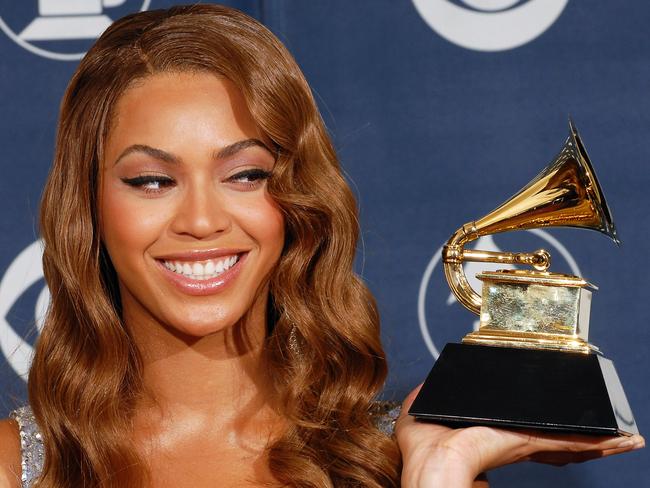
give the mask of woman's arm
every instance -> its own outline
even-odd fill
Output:
[[[496,467],[517,462],[529,460],[559,465],[607,456],[644,447],[644,439],[638,435],[630,437],[603,437],[568,435],[554,435],[535,432],[514,431],[487,427],[476,427],[453,429],[436,424],[418,422],[407,414],[408,410],[418,392],[418,387],[404,401],[402,412],[396,423],[396,435],[403,458],[402,487],[407,488],[434,488],[442,486],[453,488],[475,488],[480,486],[475,479],[479,474]]]
[[[11,420],[4,420],[0,422],[0,488],[20,488],[21,466],[21,460],[20,437],[18,427],[15,421]]]

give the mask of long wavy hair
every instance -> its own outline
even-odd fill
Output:
[[[242,92],[254,120],[277,148],[278,157],[268,189],[284,213],[286,240],[282,256],[270,279],[269,332],[263,353],[277,406],[290,427],[266,449],[271,470],[279,484],[302,487],[387,487],[399,485],[399,452],[394,441],[374,427],[371,407],[385,380],[386,364],[379,337],[379,321],[373,297],[352,270],[358,235],[356,203],[341,173],[334,151],[304,76],[287,50],[264,26],[236,10],[212,5],[195,5],[133,14],[114,23],[88,52],[73,77],[62,101],[54,162],[42,197],[41,230],[45,245],[43,267],[52,298],[29,377],[29,399],[45,440],[45,465],[38,484],[40,488],[139,487],[148,483],[146,464],[139,457],[129,436],[135,402],[142,390],[140,355],[123,321],[115,271],[102,245],[98,224],[98,178],[105,143],[117,101],[131,84],[157,73],[191,71],[209,72],[232,81]]]

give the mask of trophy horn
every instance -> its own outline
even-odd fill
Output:
[[[529,265],[540,271],[546,271],[550,265],[550,254],[542,249],[529,253],[496,252],[464,249],[465,245],[481,236],[515,230],[550,227],[575,227],[596,230],[608,236],[615,242],[620,243],[611,214],[583,144],[573,123],[569,120],[570,133],[558,156],[521,190],[497,208],[480,219],[465,224],[455,232],[444,247],[442,252],[445,274],[450,287],[461,304],[478,315],[481,307],[481,296],[472,289],[463,270],[463,262],[471,261]]]

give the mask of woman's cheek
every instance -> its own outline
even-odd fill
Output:
[[[268,248],[269,251],[279,255],[284,245],[284,218],[281,210],[277,204],[273,201],[269,195],[264,194],[260,195],[258,194],[256,198],[238,206],[238,220],[242,229],[251,237],[260,244],[261,248]]]
[[[103,200],[101,209],[102,221],[102,238],[115,265],[123,261],[128,260],[128,256],[141,256],[151,244],[155,242],[164,231],[165,224],[169,217],[170,205],[153,199],[145,200],[127,195],[120,191],[106,196]]]

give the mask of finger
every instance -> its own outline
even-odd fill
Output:
[[[408,394],[402,403],[401,414],[400,416],[407,415],[410,409],[412,404],[419,393],[424,383],[421,383]]]
[[[528,458],[524,459],[537,462],[560,463],[565,464],[569,462],[581,462],[581,460],[587,460],[624,453],[638,448],[635,447],[631,448],[615,448],[604,450],[589,450],[577,452],[561,452],[557,451],[551,452],[539,452],[534,454]]]
[[[550,464],[557,466],[563,466],[570,463],[579,463],[598,458],[603,457],[603,451],[595,451],[586,451],[574,453],[558,452],[541,452],[531,456],[530,460],[537,463]]]
[[[617,447],[628,447],[632,449],[639,449],[645,447],[645,439],[641,435],[637,434],[626,438],[626,442],[621,442]]]
[[[645,440],[640,436],[632,436],[634,437],[638,437],[638,439],[628,439],[630,443],[620,443],[617,447],[608,449],[604,449],[601,451],[602,455],[601,457],[604,457],[631,451],[641,449],[645,447]]]
[[[528,447],[532,452],[539,451],[566,451],[571,452],[594,451],[605,451],[613,449],[617,449],[630,450],[636,447],[643,447],[645,442],[642,436],[638,435],[627,437],[621,437],[617,436],[613,437],[587,436],[574,435],[570,436],[554,435],[549,435],[537,433],[530,433]]]
[[[524,459],[528,459],[533,461],[557,465],[563,465],[572,462],[582,462],[597,458],[614,455],[645,447],[645,440],[640,436],[632,436],[628,438],[613,438],[602,441],[598,447],[594,446],[581,450],[585,446],[580,444],[576,446],[572,446],[571,449],[564,451],[542,451],[535,453]]]
[[[563,466],[569,463],[580,463],[595,459],[623,453],[637,448],[613,448],[615,449],[601,450],[592,450],[577,452],[540,452],[533,455],[528,460],[540,463],[556,465],[557,466]]]
[[[498,429],[483,429],[479,431],[485,435],[481,442],[485,446],[494,445],[494,441],[489,438],[495,434],[499,435],[497,442],[499,449],[485,448],[482,453],[483,468],[490,469],[504,464],[504,452],[509,454],[507,462],[513,462],[540,457],[539,453],[550,452],[556,453],[557,457],[551,459],[547,457],[541,462],[548,462],[565,464],[573,461],[574,457],[579,460],[579,456],[572,457],[571,454],[589,451],[613,453],[622,452],[644,446],[644,441],[642,437],[637,435],[629,437],[603,437],[580,435],[547,434],[536,431],[505,431]]]

